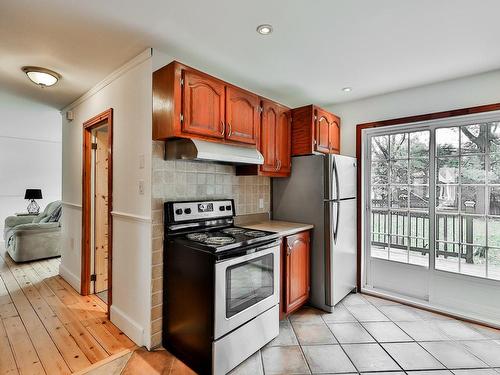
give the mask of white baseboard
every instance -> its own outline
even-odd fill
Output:
[[[79,277],[70,271],[65,267],[61,264],[59,266],[59,272],[60,276],[72,286],[76,291],[80,292],[81,288],[81,281],[80,277]]]
[[[139,324],[129,317],[121,310],[112,304],[110,311],[110,318],[111,322],[115,325],[129,337],[133,342],[139,346],[148,346],[150,342],[145,342],[144,334],[144,330]]]

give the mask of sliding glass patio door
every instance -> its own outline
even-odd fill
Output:
[[[500,115],[479,116],[425,122],[404,126],[392,126],[365,130],[363,134],[364,153],[363,158],[364,198],[365,211],[364,224],[364,264],[363,287],[369,290],[415,300],[452,312],[460,310],[464,315],[470,315],[473,304],[485,303],[486,317],[500,311],[500,303],[489,303],[484,295],[465,295],[475,290],[492,291],[492,296],[500,300]],[[464,294],[460,303],[457,291],[462,286]]]

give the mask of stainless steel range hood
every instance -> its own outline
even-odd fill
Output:
[[[165,160],[172,160],[181,159],[188,160],[215,161],[233,164],[263,164],[264,159],[261,153],[255,148],[245,147],[223,144],[195,139],[176,139],[166,141],[165,146]]]

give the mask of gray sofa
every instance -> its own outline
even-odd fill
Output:
[[[36,216],[10,216],[5,219],[4,234],[5,246],[12,259],[17,262],[31,261],[38,259],[61,256],[61,228],[60,221],[62,206],[61,201],[56,201],[47,205],[43,212]]]

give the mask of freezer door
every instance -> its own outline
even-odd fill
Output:
[[[356,198],[357,178],[357,161],[355,158],[339,155],[330,155],[328,159],[328,166],[325,172],[328,173],[327,178],[324,179],[329,182],[327,187],[326,185],[326,194],[329,200],[339,200],[351,198]]]
[[[328,202],[331,228],[330,229],[330,246],[325,246],[328,251],[327,258],[328,258],[325,277],[326,285],[326,304],[333,307],[356,287],[357,258],[356,207],[356,199],[349,199],[336,202]]]

